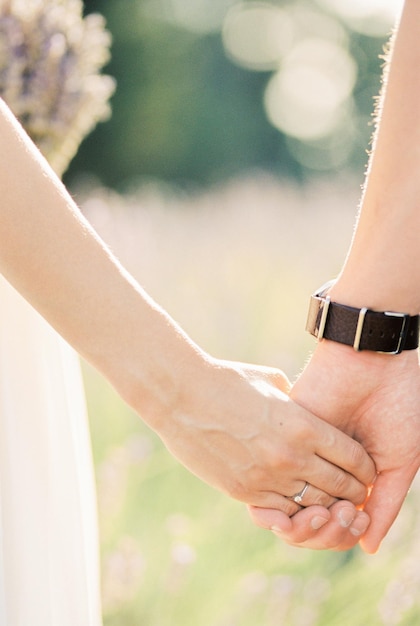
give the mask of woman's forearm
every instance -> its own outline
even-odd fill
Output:
[[[392,54],[378,111],[378,124],[363,196],[360,215],[351,249],[341,276],[331,293],[334,300],[350,305],[381,310],[389,309],[414,314],[420,311],[420,93],[420,3],[416,0],[406,0],[397,34],[393,43]]]
[[[0,177],[1,201],[0,224],[0,271],[20,292],[80,353],[110,380],[130,403],[143,410],[149,421],[159,421],[161,412],[170,413],[168,404],[175,401],[182,390],[179,383],[188,377],[188,369],[193,372],[197,360],[203,361],[203,355],[168,316],[143,291],[118,263],[84,218],[61,183],[44,161],[3,103],[0,103]]]

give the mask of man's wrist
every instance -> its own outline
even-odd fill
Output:
[[[358,308],[336,302],[329,294],[334,281],[330,281],[317,290],[311,297],[306,329],[319,340],[326,339],[352,347],[357,351],[365,350],[394,355],[406,350],[413,350],[418,347],[419,339],[419,315],[412,316],[404,312],[384,311],[378,311],[365,307]]]

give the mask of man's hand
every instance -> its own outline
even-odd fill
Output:
[[[339,500],[328,509],[315,505],[304,508],[290,518],[279,510],[248,506],[250,516],[256,525],[270,530],[286,543],[295,547],[303,547],[318,550],[327,549],[341,551],[350,549],[358,542],[369,526],[370,518],[364,511],[357,510],[353,504],[344,500]]]
[[[404,501],[408,490],[420,464],[420,373],[417,351],[408,351],[396,356],[385,355],[369,352],[356,352],[347,346],[325,340],[318,345],[312,358],[291,392],[291,397],[307,409],[331,423],[359,441],[375,462],[378,474],[370,496],[364,508],[372,522],[361,540],[361,545],[366,552],[375,552],[394,521]],[[288,543],[314,548],[348,549],[359,539],[358,532],[369,520],[353,509],[354,520],[347,529],[340,524],[338,504],[329,513],[310,507],[294,516],[289,523],[274,511],[251,509],[251,516],[257,524],[266,528],[280,525],[283,531],[281,535]],[[328,520],[318,533],[311,525],[311,520],[322,515]],[[347,503],[342,504],[350,518],[350,510]]]
[[[418,114],[420,103],[420,5],[418,0],[405,0],[384,71],[382,92],[377,104],[375,136],[354,237],[342,271],[329,293],[331,301],[359,308],[365,307],[377,311],[399,311],[415,316],[420,310],[420,219],[419,202],[420,180],[418,174],[420,166],[420,119]],[[371,517],[371,524],[361,542],[367,552],[375,551],[397,515],[420,463],[420,378],[417,352],[408,351],[396,356],[365,352],[355,353],[352,348],[324,340],[317,347],[313,357],[291,394],[294,400],[357,439],[372,456],[377,466],[378,476],[365,510]],[[296,540],[306,518],[299,512],[292,521],[291,541]],[[327,522],[322,530],[324,537],[331,522]],[[254,511],[262,523],[263,511]]]
[[[358,440],[375,461],[378,475],[365,509],[371,519],[371,523],[360,543],[367,552],[375,552],[398,514],[413,479],[420,465],[420,373],[417,351],[408,351],[396,356],[385,355],[369,352],[355,352],[352,348],[328,341],[322,341],[318,346],[309,364],[291,392],[294,400]]]

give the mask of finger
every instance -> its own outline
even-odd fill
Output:
[[[302,484],[302,488],[292,495],[286,497],[303,507],[306,507],[314,505],[319,505],[328,508],[337,500],[327,493],[307,482]]]
[[[278,511],[261,509],[254,507],[249,507],[249,512],[252,520],[258,526],[272,530],[276,535],[290,545],[297,547],[304,547],[317,550],[330,549],[338,551],[347,550],[355,546],[369,525],[369,517],[365,512],[359,511],[349,502],[339,501],[328,510],[322,507],[314,506],[303,509],[290,519]]]
[[[247,506],[250,517],[256,526],[284,535],[284,539],[288,540],[292,543],[301,536],[309,536],[329,520],[331,516],[330,512],[325,508],[318,506],[314,506],[300,511],[305,515],[298,518],[298,513],[291,518],[281,511],[273,509],[251,506]]]
[[[329,549],[335,551],[343,551],[351,549],[357,544],[369,525],[370,520],[368,515],[362,511],[357,511],[349,502],[339,501],[330,509],[331,517],[329,521],[325,524],[315,533],[300,542],[299,547],[303,547],[313,549]],[[294,518],[302,514],[299,512]]]
[[[364,503],[368,494],[368,487],[360,482],[350,474],[333,464],[320,457],[315,457],[303,476],[312,486],[310,493],[306,494],[305,502],[304,506],[310,504],[319,504],[328,507],[337,499],[349,500],[357,506]]]
[[[288,518],[294,515],[301,510],[301,506],[285,496],[279,494],[275,492],[268,491],[259,493],[254,497],[252,499],[252,503],[245,501],[245,504],[263,509],[276,510],[285,514]]]
[[[285,513],[290,517],[296,513],[303,507],[314,505],[318,505],[329,508],[337,499],[309,484],[301,481],[296,481],[297,490],[291,495],[283,495],[273,491],[262,491],[253,496],[252,499],[243,499],[244,503],[263,508],[280,510]],[[299,494],[302,497],[298,498]]]
[[[343,551],[351,549],[358,543],[361,537],[366,531],[370,522],[370,518],[365,512],[356,510],[349,502],[343,501],[339,501],[330,508],[331,517],[327,524],[323,525],[317,533],[310,536],[304,541],[299,546],[314,549],[329,549],[335,551]],[[295,517],[301,514],[297,513]]]
[[[336,428],[326,431],[318,424],[315,426],[320,430],[319,437],[316,442],[316,453],[322,458],[327,460],[336,466],[344,470],[358,481],[365,486],[371,486],[375,480],[376,476],[376,468],[374,462],[359,443]],[[333,494],[339,496],[339,492]],[[340,490],[343,488],[339,485]]]
[[[375,553],[379,549],[380,545],[396,518],[406,497],[407,493],[416,472],[404,470],[395,470],[391,472],[382,472],[378,476],[368,501],[364,508],[371,518],[371,523],[367,532],[361,540],[361,545],[364,551],[371,554]]]

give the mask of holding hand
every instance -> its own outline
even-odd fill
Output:
[[[417,316],[420,310],[420,213],[419,209],[420,127],[419,109],[420,101],[420,6],[417,0],[405,0],[400,22],[384,73],[382,98],[377,102],[377,126],[358,223],[350,250],[340,277],[330,293],[331,300],[348,306],[383,312],[395,311]],[[357,352],[348,346],[324,340],[318,346],[308,366],[292,391],[293,399],[357,439],[372,456],[377,466],[378,476],[365,510],[373,520],[361,543],[366,551],[375,552],[398,512],[420,463],[420,377],[417,350],[411,349],[394,356],[365,351]],[[310,510],[296,514],[288,525],[283,518],[277,519],[287,531],[286,539],[293,543],[300,543],[307,538],[312,547],[345,547],[351,545],[350,533],[342,535],[342,544],[337,544],[337,525],[332,516],[317,535],[309,528]],[[273,512],[257,510],[252,511],[253,518],[263,527],[273,522]],[[353,524],[361,517],[359,513]]]
[[[420,465],[420,373],[417,351],[408,351],[394,357],[370,352],[355,353],[351,348],[329,341],[323,341],[317,348],[310,363],[293,389],[292,398],[358,440],[375,461],[378,474],[372,493],[364,509],[371,517],[371,525],[361,543],[366,551],[375,552],[399,511],[414,477]]]
[[[354,547],[368,528],[370,521],[369,515],[365,512],[357,509],[350,501],[339,500],[328,509],[315,505],[303,509],[290,518],[284,513],[278,510],[249,506],[248,508],[251,518],[257,526],[273,531],[277,536],[288,544],[295,547],[303,547],[318,550],[329,549],[339,551],[347,550]]]
[[[318,345],[310,362],[291,391],[291,397],[307,409],[319,415],[360,442],[375,461],[378,474],[370,496],[362,514],[353,509],[354,520],[348,528],[338,514],[338,504],[344,508],[350,519],[352,509],[348,503],[338,503],[330,512],[309,509],[296,515],[288,522],[272,511],[253,509],[250,513],[256,524],[265,527],[279,526],[285,531],[282,537],[291,544],[315,548],[348,549],[360,539],[360,532],[354,533],[354,529],[360,531],[369,516],[372,522],[361,540],[361,546],[368,552],[375,552],[398,514],[413,479],[420,465],[420,373],[417,351],[406,351],[396,357],[369,352],[356,353],[353,349],[331,341],[323,341]],[[330,521],[317,534],[311,524],[314,515],[322,515]]]
[[[277,509],[291,515],[300,510],[299,504],[306,506],[317,504],[327,507],[334,503],[336,498],[346,498],[356,504],[362,504],[376,475],[374,464],[360,444],[337,429],[316,417],[287,397],[289,382],[279,370],[207,359],[203,368],[194,369],[194,383],[182,397],[184,401],[175,407],[172,416],[157,430],[170,451],[195,474],[235,498],[252,505]],[[302,501],[297,503],[290,497],[302,493]]]

